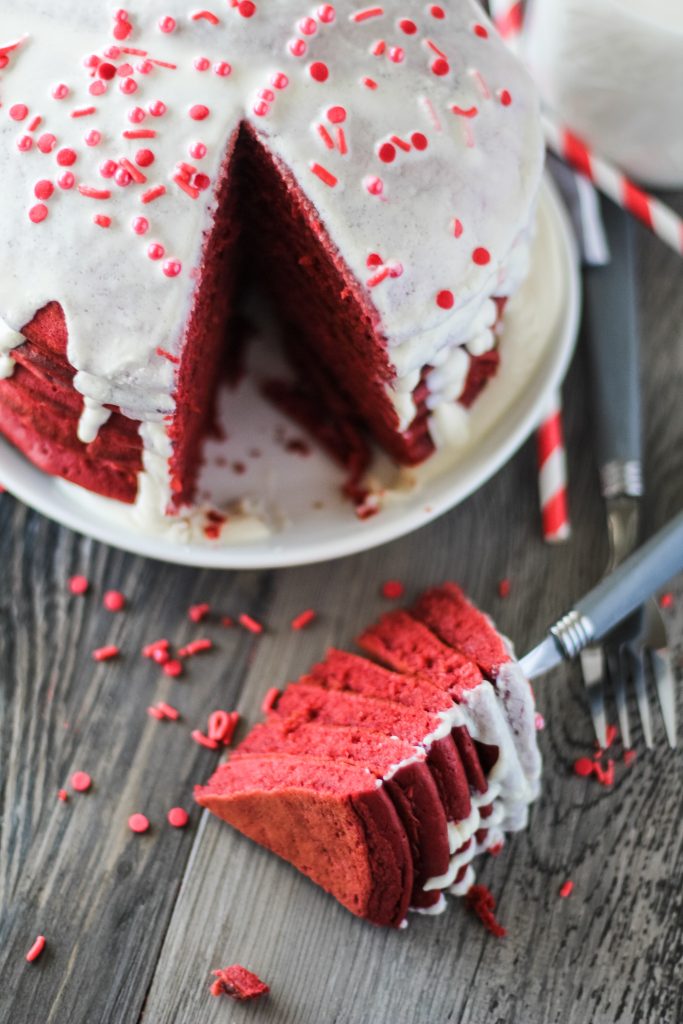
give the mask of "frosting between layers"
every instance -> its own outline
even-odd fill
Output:
[[[146,474],[153,472],[160,505],[169,501],[163,474],[147,465],[167,457],[155,428],[174,411],[174,364],[157,350],[179,357],[204,243],[216,210],[213,191],[229,141],[241,120],[250,121],[269,150],[289,167],[354,276],[367,283],[373,276],[367,257],[376,256],[396,271],[367,289],[397,375],[393,390],[402,396],[401,380],[457,344],[486,345],[489,296],[517,286],[515,251],[522,251],[540,178],[542,151],[536,96],[527,75],[503,47],[476,3],[464,0],[436,18],[429,6],[406,9],[393,0],[372,17],[348,0],[309,11],[295,0],[258,2],[251,18],[221,5],[217,24],[189,9],[185,0],[132,0],[126,8],[130,34],[114,43],[115,7],[90,0],[62,0],[56,12],[39,0],[3,1],[0,47],[20,42],[0,71],[0,210],[6,258],[0,278],[0,318],[16,333],[50,300],[62,304],[68,331],[68,354],[86,410],[78,436],[91,440],[109,404],[141,422]],[[431,404],[451,401],[460,355],[435,381]],[[115,70],[111,79],[82,64],[91,53]],[[0,342],[2,374],[11,371],[9,349],[21,341]],[[183,185],[178,184],[179,161],[195,168]],[[176,30],[169,34],[158,29],[161,17],[176,19]],[[166,191],[152,202],[142,203],[144,193],[159,185]],[[135,163],[141,147],[154,153],[152,165]],[[39,181],[55,189],[47,199],[33,193]],[[147,257],[150,241],[164,248],[161,260]],[[131,229],[140,216],[150,223],[144,236]],[[135,171],[136,181],[120,175],[122,159]],[[146,51],[146,55],[108,50],[113,45]],[[108,161],[119,167],[113,178],[101,174]],[[452,294],[452,307],[436,303],[441,292]],[[129,138],[136,131],[155,133],[147,138]],[[407,415],[404,398],[396,404]]]

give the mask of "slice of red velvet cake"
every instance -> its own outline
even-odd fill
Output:
[[[505,833],[525,827],[529,803],[537,796],[540,772],[531,689],[506,644],[486,617],[476,610],[453,584],[424,593],[413,612],[392,612],[362,634],[359,644],[392,667],[388,669],[357,655],[335,650],[296,683],[288,685],[269,712],[267,722],[256,726],[206,785],[195,790],[198,802],[298,867],[356,913],[376,923],[401,924],[407,907],[430,914],[444,909],[443,893],[465,894],[474,882],[473,860],[478,854],[501,845]],[[345,840],[338,847],[329,840],[336,827]],[[395,889],[399,875],[406,889],[398,900]],[[368,831],[368,815],[377,814],[374,831]],[[376,829],[384,834],[384,846],[377,840]]]
[[[498,342],[505,304],[525,278],[544,153],[534,85],[474,0],[409,9],[397,0],[364,10],[350,0],[304,8],[295,0],[220,4],[220,11],[197,11],[185,0],[130,0],[118,10],[85,0],[4,2],[0,24],[0,218],[4,256],[0,276],[0,431],[42,469],[104,495],[137,505],[140,518],[161,527],[193,501],[202,440],[208,429],[221,368],[239,344],[233,316],[244,287],[258,282],[272,292],[307,409],[319,408],[321,428],[362,472],[358,428],[401,462],[415,464],[460,436],[466,410],[499,364]]]

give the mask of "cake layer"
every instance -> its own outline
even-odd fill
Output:
[[[510,661],[510,653],[503,639],[493,626],[489,618],[470,603],[457,585],[447,582],[443,586],[432,588],[423,593],[412,609],[412,613],[446,643],[460,650],[475,662],[488,679],[495,679],[502,664]]]
[[[332,692],[301,682],[290,686],[285,690],[272,714],[288,722],[316,721],[326,725],[352,725],[398,737],[416,744],[424,743],[427,751],[427,762],[436,784],[448,819],[457,821],[466,815],[469,804],[469,795],[463,769],[450,734],[450,725],[446,716],[424,712],[419,708],[347,692]]]
[[[377,924],[398,927],[405,918],[413,885],[413,868],[408,841],[396,811],[388,795],[369,771],[339,762],[283,754],[277,759],[255,755],[232,761],[220,767],[207,786],[195,789],[198,802],[257,842],[281,856],[338,899],[348,910]]]
[[[313,750],[317,757],[346,761],[367,767],[377,778],[383,780],[396,808],[410,842],[414,868],[414,885],[411,906],[421,905],[423,885],[432,876],[442,874],[447,868],[450,854],[446,815],[436,786],[425,761],[425,752],[413,744],[364,729],[340,726],[328,726],[312,723],[291,726],[279,720],[255,726],[233,753],[232,760],[251,754],[310,754]]]

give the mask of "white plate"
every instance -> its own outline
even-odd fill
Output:
[[[375,516],[359,521],[350,503],[339,496],[344,474],[308,440],[310,452],[304,456],[286,443],[301,437],[301,432],[262,400],[249,377],[230,398],[229,443],[208,442],[205,449],[206,466],[200,487],[215,504],[246,497],[268,524],[253,516],[234,517],[218,542],[210,542],[181,522],[170,531],[140,527],[132,509],[41,473],[7,442],[0,441],[0,479],[11,493],[43,514],[75,530],[126,550],[165,561],[214,568],[267,568],[317,562],[365,550],[415,530],[458,504],[482,485],[512,456],[541,420],[550,396],[562,381],[575,346],[580,308],[580,287],[574,242],[568,218],[549,179],[543,184],[531,273],[522,291],[508,304],[499,373],[487,386],[469,416],[469,437],[460,447],[440,451],[419,469],[399,472],[380,457],[374,474],[383,484],[382,508]],[[253,348],[249,359],[259,361],[259,345]],[[244,465],[245,472],[235,472],[235,463]]]

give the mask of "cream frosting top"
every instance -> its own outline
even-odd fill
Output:
[[[462,343],[481,331],[482,306],[501,283],[510,253],[528,226],[541,173],[542,147],[535,92],[524,70],[503,46],[474,0],[435,5],[393,0],[374,6],[344,0],[315,7],[293,0],[209,0],[206,10],[182,0],[131,0],[123,10],[100,0],[0,0],[0,213],[4,250],[0,280],[0,321],[16,332],[50,299],[62,304],[69,333],[68,359],[78,372],[74,385],[94,404],[111,403],[148,422],[173,410],[173,377],[205,239],[215,211],[213,187],[237,126],[245,119],[255,127],[267,147],[290,169],[349,268],[366,286],[397,364],[402,365],[401,346],[422,338],[420,364],[447,344]]]

